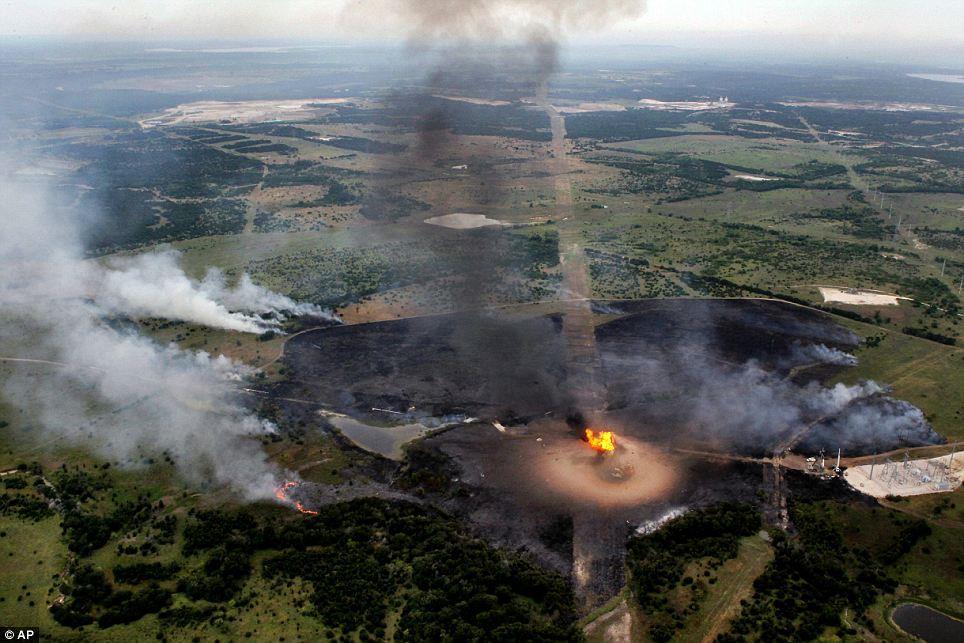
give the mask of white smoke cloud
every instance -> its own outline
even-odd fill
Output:
[[[167,251],[99,263],[83,259],[76,224],[45,204],[43,186],[12,181],[6,168],[12,166],[0,159],[0,315],[0,347],[16,347],[16,354],[3,353],[0,357],[36,358],[65,363],[68,367],[20,366],[4,384],[1,392],[14,405],[37,417],[46,441],[78,441],[113,461],[134,466],[162,452],[169,454],[187,479],[198,484],[229,485],[249,498],[269,498],[280,473],[267,459],[259,438],[277,428],[247,411],[240,403],[236,383],[254,374],[254,369],[224,357],[161,345],[137,332],[136,327],[105,323],[105,318],[114,315],[163,317],[245,332],[275,328],[283,312],[317,314],[321,312],[259,287],[245,277],[231,289],[219,273],[211,273],[202,281],[191,280],[178,265],[178,254]],[[276,319],[259,318],[270,312]]]
[[[108,260],[107,265],[87,266],[95,301],[106,311],[136,317],[156,317],[195,323],[211,327],[250,333],[258,333],[279,328],[285,314],[308,315],[334,320],[334,316],[311,304],[303,304],[254,284],[245,273],[234,288],[228,287],[222,273],[215,268],[209,270],[204,280],[199,282],[190,278],[179,265],[180,254],[173,249]]]
[[[675,507],[668,510],[656,518],[642,523],[635,529],[635,535],[645,535],[653,533],[657,531],[668,523],[688,513],[691,509],[685,507]]]
[[[800,386],[776,370],[769,370],[753,359],[738,365],[701,352],[680,350],[669,357],[657,359],[639,356],[647,351],[643,348],[605,356],[606,368],[614,373],[634,373],[626,380],[639,382],[639,389],[630,386],[622,395],[628,405],[644,399],[647,413],[688,427],[687,437],[703,440],[719,441],[749,449],[766,449],[813,423],[818,423],[804,444],[821,443],[844,446],[862,444],[899,444],[903,442],[935,443],[939,438],[915,406],[889,398],[885,387],[873,381],[825,386],[815,382]]]
[[[813,344],[799,345],[798,343],[793,352],[793,357],[796,362],[805,362],[803,363],[816,362],[844,366],[856,366],[859,360],[854,356],[839,349],[827,346],[823,344]]]
[[[829,388],[818,388],[812,385],[806,388],[808,394],[802,399],[808,407],[820,415],[827,415],[837,413],[856,400],[866,398],[884,392],[884,388],[873,381],[864,381],[854,385],[846,385],[842,383],[838,383]]]
[[[840,445],[847,451],[862,453],[877,452],[905,445],[933,444],[940,443],[942,439],[928,422],[922,411],[908,402],[887,397],[859,399],[845,407],[842,412],[817,425],[805,443],[816,448],[832,448]]]
[[[252,282],[250,276],[245,273],[233,288],[227,287],[225,278],[219,269],[211,267],[200,285],[200,291],[231,310],[240,311],[257,314],[272,314],[282,322],[285,314],[320,317],[331,320],[337,319],[332,313],[313,304],[296,301],[288,297],[269,290]]]
[[[689,364],[690,374],[701,381],[693,415],[698,424],[722,435],[739,436],[743,439],[773,435],[778,432],[796,428],[813,419],[836,416],[856,401],[870,398],[885,391],[883,387],[873,381],[865,381],[852,385],[838,383],[831,387],[825,387],[815,382],[801,387],[773,372],[765,370],[755,361],[751,360],[739,368],[722,370],[711,364],[698,362]]]

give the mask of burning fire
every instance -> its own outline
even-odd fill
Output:
[[[318,515],[318,512],[305,508],[300,501],[289,499],[288,494],[289,490],[298,487],[300,483],[293,481],[285,481],[283,485],[275,489],[275,495],[280,502],[287,504],[291,504],[301,513],[309,515]]]
[[[597,431],[587,428],[585,431],[586,438],[589,444],[593,449],[603,453],[612,453],[615,449],[615,444],[614,433],[610,431]]]

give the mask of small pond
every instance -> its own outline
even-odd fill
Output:
[[[904,631],[920,638],[929,643],[958,643],[964,640],[964,622],[951,617],[943,613],[922,605],[914,603],[904,603],[897,606],[892,614],[893,621]]]

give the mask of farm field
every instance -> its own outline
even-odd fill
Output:
[[[813,161],[836,163],[837,157],[833,151],[817,144],[776,138],[768,139],[746,139],[728,136],[687,135],[614,144],[612,148],[652,155],[668,153],[683,154],[704,160],[745,168],[749,171],[776,171],[789,169],[796,165]]]

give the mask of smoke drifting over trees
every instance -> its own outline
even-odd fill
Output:
[[[178,264],[179,254],[173,251],[159,251],[128,258],[109,260],[106,269],[95,268],[93,278],[97,282],[95,292],[96,303],[107,310],[132,316],[165,318],[196,323],[212,327],[251,333],[258,333],[278,328],[285,314],[309,315],[332,319],[332,315],[311,304],[303,304],[254,284],[245,273],[234,288],[229,287],[223,274],[215,268],[209,270],[203,281],[199,282],[188,277]],[[259,316],[271,314],[270,319]]]
[[[257,437],[275,428],[246,411],[237,401],[234,382],[253,373],[251,368],[206,353],[183,351],[173,345],[163,346],[139,334],[132,324],[118,323],[113,317],[157,317],[252,333],[276,328],[283,312],[317,314],[323,312],[259,287],[244,276],[236,287],[228,287],[222,274],[213,270],[200,282],[186,276],[175,252],[157,252],[99,263],[83,259],[78,227],[45,203],[43,185],[12,181],[4,163],[0,169],[0,218],[4,232],[0,240],[0,301],[8,321],[0,332],[6,339],[31,348],[26,353],[8,357],[49,360],[67,365],[35,375],[37,366],[18,365],[2,391],[9,401],[37,418],[45,438],[83,441],[110,460],[135,464],[164,451],[191,481],[231,485],[251,497],[269,497],[277,473],[266,460]],[[271,320],[258,316],[270,312]]]

